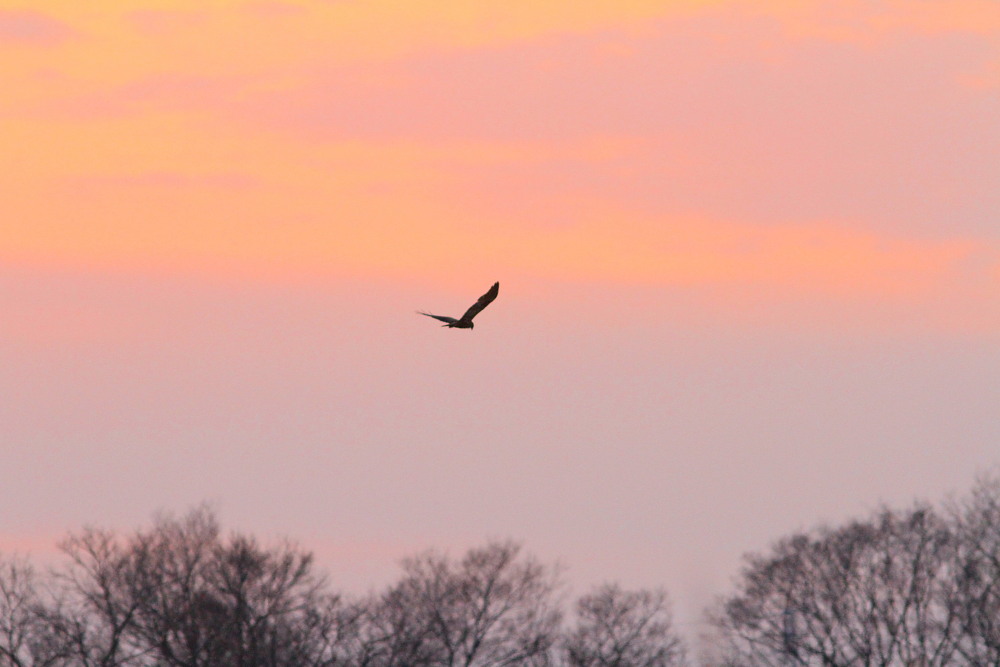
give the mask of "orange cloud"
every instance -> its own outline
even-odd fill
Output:
[[[951,32],[984,35],[994,35],[1000,31],[1000,5],[990,0],[951,0],[947,2],[911,2],[907,0],[890,0],[873,22],[879,27],[888,30],[913,30],[929,34],[938,34]]]
[[[0,10],[0,46],[21,45],[50,45],[60,43],[72,36],[73,30],[66,24],[42,12],[33,10]]]
[[[420,51],[491,48],[554,34],[578,34],[609,30],[644,31],[658,21],[701,15],[715,20],[744,21],[749,17],[765,17],[783,26],[787,34],[814,39],[865,40],[887,33],[921,31],[929,34],[953,31],[994,34],[1000,29],[1000,10],[991,0],[955,0],[951,2],[843,2],[774,0],[750,3],[736,0],[596,0],[584,3],[561,0],[507,2],[501,6],[456,0],[427,3],[410,0],[369,0],[365,2],[332,2],[325,0],[215,0],[209,3],[186,0],[146,0],[125,6],[111,0],[80,3],[63,0],[38,0],[31,12],[8,12],[0,16],[0,42],[4,35],[61,35],[68,27],[84,37],[44,63],[72,76],[93,82],[119,84],[153,74],[234,75],[279,70],[295,63],[336,63],[385,60]]]
[[[50,16],[86,37],[63,50],[58,61],[44,61],[67,74],[93,82],[120,84],[150,75],[167,73],[209,76],[272,73],[295,64],[325,65],[359,61],[382,61],[417,52],[491,48],[553,35],[581,34],[620,29],[626,32],[644,32],[660,21],[700,15],[715,21],[743,22],[752,17],[765,17],[784,27],[787,34],[813,39],[864,40],[890,32],[930,32],[967,31],[985,34],[1000,30],[1000,11],[989,0],[957,0],[947,3],[798,2],[786,0],[750,3],[733,0],[597,0],[583,4],[561,0],[507,2],[501,6],[456,0],[429,3],[412,0],[371,0],[364,2],[330,2],[326,0],[218,0],[208,3],[185,0],[147,0],[127,6],[107,0],[82,4],[59,0],[39,0],[31,16]]]
[[[252,276],[363,275],[449,279],[472,270],[576,280],[749,289],[847,299],[873,293],[887,299],[914,299],[947,285],[970,287],[956,267],[968,253],[995,253],[998,249],[969,230],[988,201],[981,184],[993,182],[978,132],[963,136],[937,78],[934,99],[899,97],[892,85],[921,92],[863,49],[788,50],[789,58],[771,61],[763,42],[780,37],[774,25],[805,41],[842,40],[886,30],[962,30],[978,3],[962,0],[937,13],[884,4],[855,15],[830,3],[620,2],[522,2],[498,8],[469,2],[209,2],[148,0],[123,11],[119,2],[93,5],[49,0],[40,9],[82,36],[31,52],[13,65],[0,141],[9,187],[0,239],[2,258],[131,269],[229,272]],[[927,192],[946,193],[930,202],[953,210],[965,204],[969,228],[916,239],[915,208],[934,220]],[[962,101],[973,119],[991,118],[978,97]],[[948,141],[927,143],[929,121]],[[743,38],[744,19],[763,16]],[[870,64],[883,67],[872,77],[857,75]],[[960,156],[968,177],[951,165]]]
[[[62,53],[59,71],[94,82],[119,84],[155,73],[196,73],[206,76],[258,73],[304,62],[324,63],[387,59],[418,50],[480,47],[533,38],[551,32],[580,32],[621,25],[712,3],[703,0],[678,1],[666,4],[652,0],[600,0],[583,5],[563,0],[535,3],[523,1],[498,6],[455,0],[428,3],[405,0],[373,0],[366,2],[330,2],[323,0],[288,2],[220,1],[203,3],[180,0],[146,0],[123,9],[121,3],[104,0],[82,5],[61,0],[42,0],[37,8],[61,19],[89,38]]]
[[[779,0],[770,2],[751,2],[729,1],[714,4],[716,13],[737,13],[746,16],[765,16],[777,20],[786,35],[794,38],[838,42],[855,42],[868,45],[897,36],[909,34],[938,35],[950,33],[965,33],[977,35],[994,35],[1000,31],[1000,6],[989,0],[963,0],[915,2],[908,0],[881,0],[873,3],[866,0],[813,1]]]
[[[916,240],[865,231],[861,225],[792,224],[763,226],[691,216],[636,214],[600,202],[539,200],[523,220],[495,216],[485,209],[455,205],[452,180],[439,167],[444,146],[348,144],[333,150],[277,149],[266,157],[249,158],[238,173],[219,169],[229,162],[212,162],[227,149],[224,141],[212,146],[206,137],[205,162],[197,172],[184,167],[192,163],[179,156],[171,172],[169,159],[154,171],[135,162],[120,176],[91,166],[85,180],[71,174],[15,196],[8,209],[31,224],[9,226],[0,231],[0,243],[7,256],[162,270],[236,270],[241,273],[301,275],[345,274],[453,277],[478,267],[490,267],[498,273],[540,275],[562,280],[598,280],[676,285],[755,285],[781,291],[845,295],[866,293],[909,298],[948,278],[954,264],[980,246],[967,240]],[[555,224],[541,225],[546,205],[574,215]],[[457,146],[444,162],[459,166],[468,158],[467,147]]]
[[[529,188],[495,176],[485,199],[469,198],[463,174],[490,164],[497,168],[580,169],[582,165],[613,164],[634,149],[632,141],[600,140],[557,143],[370,141],[315,142],[289,141],[287,137],[197,122],[176,114],[152,115],[126,119],[104,118],[86,123],[42,121],[9,123],[16,131],[0,136],[0,152],[19,157],[14,177],[19,181],[6,200],[7,222],[0,230],[4,258],[130,268],[238,271],[245,274],[311,275],[334,274],[452,277],[477,267],[570,280],[601,280],[679,285],[715,284],[768,286],[775,289],[840,295],[867,292],[900,297],[925,290],[947,278],[953,265],[975,249],[997,250],[970,237],[918,240],[888,231],[877,231],[868,223],[818,224],[807,221],[764,224],[667,209],[656,212],[625,207],[607,190],[589,193],[548,183],[533,197]],[[523,210],[497,209],[493,204],[504,196],[518,198]]]

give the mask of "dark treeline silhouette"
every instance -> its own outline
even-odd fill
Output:
[[[0,567],[0,665],[28,667],[56,666],[299,667],[343,666],[386,667],[521,665],[642,665],[664,667],[681,664],[684,652],[672,626],[664,592],[628,591],[609,584],[580,599],[577,624],[565,624],[558,567],[537,562],[513,542],[495,542],[470,550],[458,561],[433,551],[405,559],[400,580],[378,593],[354,600],[333,592],[314,568],[312,556],[289,543],[266,548],[245,534],[223,538],[214,513],[202,507],[179,519],[162,515],[149,529],[127,536],[91,528],[71,535],[60,545],[68,563],[42,575],[23,560],[5,559]]]
[[[905,510],[882,509],[866,519],[786,537],[775,544],[768,554],[748,556],[734,595],[722,601],[710,616],[724,647],[721,665],[913,666],[924,667],[955,665],[983,667],[1000,665],[1000,478],[981,478],[968,496],[936,508],[920,502]]]
[[[380,591],[359,598],[338,594],[315,569],[311,554],[290,543],[266,546],[243,534],[223,536],[214,513],[203,506],[181,517],[161,516],[150,527],[128,535],[90,528],[70,535],[61,544],[64,564],[41,572],[23,558],[0,558],[0,667],[347,667],[486,667],[510,665],[568,667],[670,667],[688,664],[684,643],[672,624],[667,595],[663,590],[626,590],[615,584],[600,585],[568,606],[559,568],[534,559],[513,542],[490,542],[455,558],[432,550],[403,560],[400,578]],[[749,555],[732,592],[709,611],[713,657],[703,656],[703,664],[726,666],[786,665],[871,666],[1000,665],[1000,478],[982,478],[967,496],[936,507],[921,503],[904,510],[884,509],[838,527],[823,527],[779,540],[767,553]]]

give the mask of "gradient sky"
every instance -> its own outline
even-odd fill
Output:
[[[937,500],[1000,461],[1000,8],[994,0],[677,1],[253,0],[92,0],[0,1],[0,186],[0,551],[50,552],[59,535],[88,523],[129,530],[156,512],[214,502],[225,525],[265,537],[288,535],[316,552],[338,586],[357,592],[390,579],[399,558],[430,546],[460,550],[491,537],[514,537],[545,560],[563,559],[574,587],[616,578],[625,585],[665,585],[687,619],[727,586],[744,554],[788,532],[919,497]],[[442,330],[413,310],[459,314],[496,279],[502,291],[473,332]]]

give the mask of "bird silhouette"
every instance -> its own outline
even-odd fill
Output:
[[[461,318],[455,318],[447,316],[436,315],[420,311],[416,311],[420,314],[445,322],[444,327],[455,328],[463,328],[474,329],[473,318],[481,311],[485,308],[497,297],[499,289],[499,282],[495,282],[492,286],[486,293],[479,298],[475,304],[468,308]]]

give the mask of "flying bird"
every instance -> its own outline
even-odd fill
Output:
[[[487,292],[483,295],[458,319],[447,316],[436,315],[420,311],[416,311],[420,314],[445,322],[443,326],[451,328],[474,328],[473,318],[481,311],[485,308],[497,297],[499,289],[499,282],[495,282]]]

